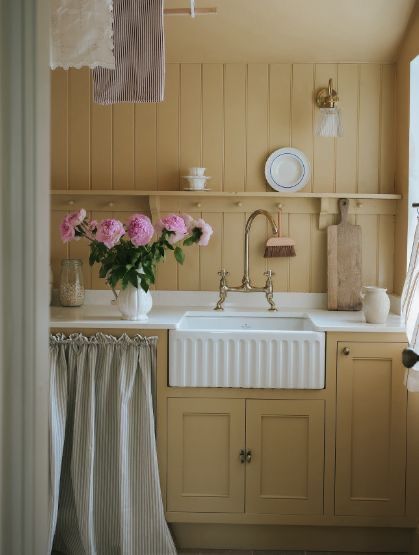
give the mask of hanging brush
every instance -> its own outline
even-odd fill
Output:
[[[277,236],[269,238],[266,244],[264,256],[265,258],[278,257],[292,257],[296,256],[295,246],[295,242],[293,239],[285,237],[281,237],[282,223],[282,208],[279,208],[278,215],[278,232]]]

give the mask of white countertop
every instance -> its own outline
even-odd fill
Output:
[[[50,322],[50,327],[59,329],[76,328],[102,329],[106,328],[145,329],[177,329],[183,316],[189,312],[215,315],[212,309],[213,303],[205,306],[200,306],[196,303],[180,306],[173,305],[173,296],[171,306],[156,303],[149,315],[149,319],[144,322],[122,320],[119,312],[116,307],[111,305],[109,296],[99,298],[97,296],[86,299],[90,303],[78,308],[51,307]],[[404,333],[404,328],[398,315],[391,312],[385,324],[369,324],[365,323],[363,312],[350,312],[330,311],[320,308],[313,308],[311,302],[304,302],[294,297],[300,306],[293,307],[284,302],[278,312],[271,313],[264,309],[264,305],[243,307],[227,306],[224,312],[218,315],[237,314],[255,316],[266,316],[274,318],[288,316],[309,318],[316,331],[333,332],[370,332]],[[177,298],[181,301],[192,300],[178,291]],[[201,301],[206,299],[201,295]]]

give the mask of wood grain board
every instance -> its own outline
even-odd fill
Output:
[[[327,228],[328,280],[328,310],[361,310],[362,306],[360,294],[362,285],[362,274],[361,227],[347,222],[349,203],[349,199],[339,199],[339,207],[342,221],[337,225],[332,225]]]

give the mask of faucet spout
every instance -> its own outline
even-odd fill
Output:
[[[232,287],[228,285],[226,277],[228,274],[224,268],[219,272],[220,278],[220,294],[219,299],[214,310],[224,310],[223,306],[228,292],[242,292],[247,293],[256,292],[265,293],[267,302],[269,303],[269,310],[273,312],[277,310],[273,297],[273,282],[272,278],[273,274],[271,270],[265,271],[266,282],[264,287],[253,286],[250,279],[249,258],[249,236],[251,227],[254,220],[258,215],[264,215],[271,225],[274,234],[278,234],[278,228],[270,213],[262,209],[258,209],[250,215],[246,223],[245,230],[244,253],[244,273],[241,285]]]
[[[242,284],[245,287],[250,287],[250,269],[249,267],[250,263],[249,250],[249,240],[250,230],[253,222],[258,215],[264,215],[271,225],[274,234],[278,234],[278,228],[270,213],[262,209],[258,209],[251,214],[246,222],[245,231],[244,259],[244,272]]]

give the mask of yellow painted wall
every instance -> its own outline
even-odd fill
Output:
[[[91,102],[91,82],[88,70],[54,71],[52,75],[52,188],[57,189],[179,190],[186,185],[181,176],[186,174],[189,166],[204,164],[212,177],[210,187],[215,190],[257,192],[270,190],[264,179],[264,163],[269,153],[279,147],[292,145],[303,150],[312,162],[312,177],[305,190],[314,192],[363,193],[394,193],[395,151],[395,125],[394,112],[395,66],[386,64],[221,64],[169,64],[167,68],[166,98],[163,104],[99,106]],[[216,271],[223,265],[232,271],[232,279],[237,282],[241,278],[243,230],[246,215],[263,204],[259,199],[248,200],[241,208],[226,200],[208,208],[206,204],[177,207],[208,217],[216,232],[212,245],[206,250],[188,250],[186,268],[176,268],[172,262],[162,266],[159,273],[158,287],[165,289],[215,289],[218,285]],[[297,240],[297,258],[272,261],[276,290],[324,292],[326,288],[326,231],[318,229],[319,201],[289,201],[285,199],[284,232]],[[381,203],[365,202],[362,207],[353,206],[353,219],[363,227],[364,282],[393,288],[393,241],[394,215]],[[313,95],[316,88],[326,85],[329,77],[333,77],[339,91],[344,120],[345,137],[337,140],[316,137],[313,132],[316,114]],[[262,281],[266,262],[262,257],[267,228],[263,219],[255,222],[251,256],[255,274]],[[55,225],[64,212],[62,206],[52,214],[53,266],[57,284],[59,260],[68,251],[59,241]],[[81,256],[86,260],[86,246],[76,242],[70,248],[70,256]],[[104,283],[86,268],[86,284],[98,288]],[[91,208],[102,216],[111,212],[101,204]],[[126,217],[128,208],[115,206],[112,211]],[[272,200],[266,208],[275,213],[277,204]]]
[[[406,245],[408,214],[409,208],[408,204],[409,168],[409,115],[410,93],[410,63],[419,53],[419,2],[417,2],[416,8],[413,14],[400,51],[397,66],[397,162],[396,185],[397,192],[403,195],[403,199],[399,204],[397,219],[395,244],[397,245],[395,252],[395,291],[400,293],[402,289],[406,271]]]

